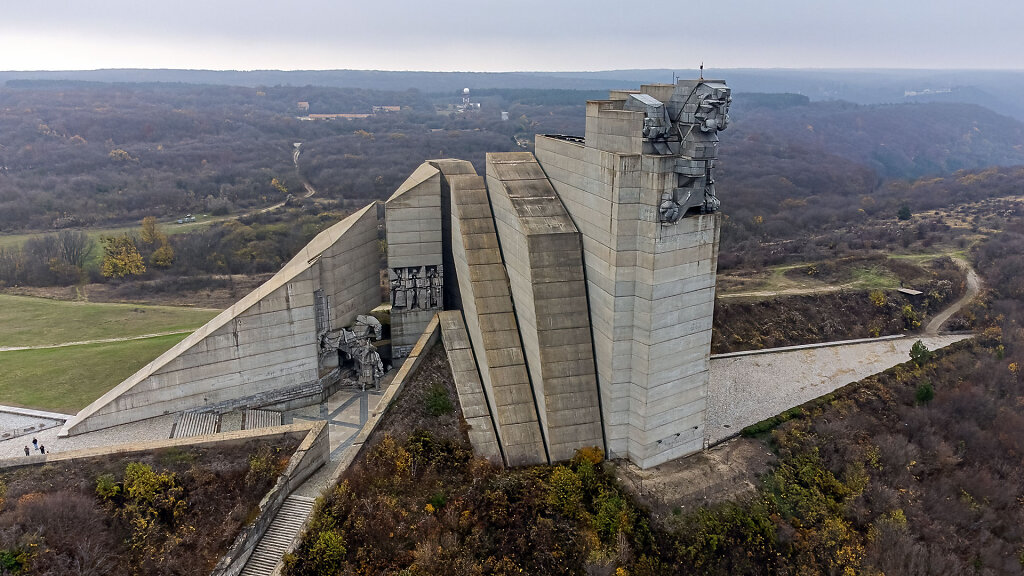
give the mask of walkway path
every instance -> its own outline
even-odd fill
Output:
[[[290,548],[296,536],[305,524],[313,509],[315,502],[314,498],[306,497],[293,494],[286,499],[270,525],[246,563],[241,573],[242,576],[268,576],[278,573],[282,563],[283,556]]]
[[[966,287],[966,292],[962,297],[937,315],[926,325],[924,332],[929,335],[933,335],[938,334],[942,325],[971,301],[980,293],[981,285],[980,278],[968,262],[960,258],[952,258],[957,265],[967,272]]]
[[[28,350],[51,349],[73,346],[121,342],[146,339],[181,334],[191,334],[195,329],[186,329],[133,336],[68,342],[53,344],[26,346],[6,347],[0,345],[0,352]]]
[[[838,285],[826,285],[803,288],[788,288],[776,290],[768,290],[726,293],[717,294],[716,298],[745,298],[749,297],[762,298],[782,296],[833,293],[855,287],[854,283]]]

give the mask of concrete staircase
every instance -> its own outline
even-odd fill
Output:
[[[293,494],[287,498],[258,544],[241,572],[241,576],[274,576],[279,574],[283,555],[287,552],[313,510],[315,499]]]
[[[256,409],[246,409],[245,425],[245,429],[252,429],[279,426],[282,424],[282,415],[280,412]]]
[[[219,414],[209,413],[184,412],[179,415],[178,420],[174,427],[171,438],[183,438],[213,434],[217,433],[220,419]]]

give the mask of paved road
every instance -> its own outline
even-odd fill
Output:
[[[928,335],[934,335],[938,333],[942,325],[965,306],[979,294],[981,287],[981,282],[979,277],[975,271],[966,260],[958,258],[952,258],[957,265],[967,272],[967,288],[965,293],[962,297],[933,318],[926,326],[924,333]]]

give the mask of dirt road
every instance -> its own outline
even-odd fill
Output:
[[[955,302],[937,315],[926,325],[924,333],[928,335],[934,335],[938,333],[942,325],[958,312],[979,294],[981,287],[981,282],[979,277],[975,271],[968,262],[960,258],[952,258],[957,265],[967,272],[967,285],[965,294]]]

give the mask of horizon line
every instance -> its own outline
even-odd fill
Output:
[[[594,74],[623,72],[668,71],[698,72],[699,68],[678,68],[664,67],[642,68],[542,70],[438,70],[412,69],[358,68],[302,68],[292,69],[270,68],[256,68],[250,69],[230,68],[106,67],[98,68],[22,69],[0,70],[0,74],[35,73],[66,73],[128,71],[163,72],[263,73],[271,72],[288,73],[336,72],[424,73],[431,74],[572,74]],[[973,68],[888,67],[725,67],[721,68],[705,67],[704,71],[781,71],[804,72],[992,72],[1024,72],[1024,68],[977,67]]]

